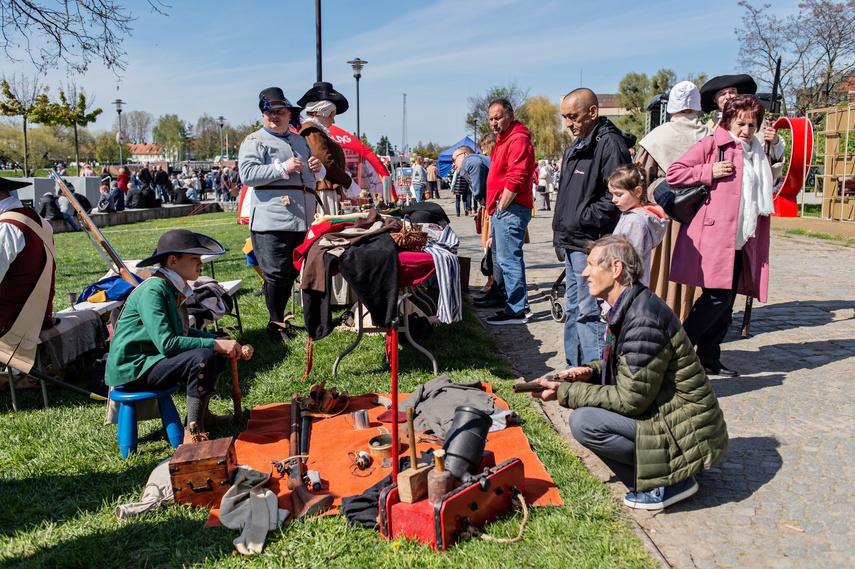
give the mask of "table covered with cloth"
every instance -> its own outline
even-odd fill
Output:
[[[388,327],[398,314],[398,290],[421,283],[438,272],[457,287],[442,286],[440,291],[449,306],[447,317],[441,321],[460,320],[459,266],[456,256],[457,237],[448,227],[438,238],[430,241],[425,252],[399,251],[390,234],[401,229],[401,221],[394,218],[383,218],[372,208],[367,217],[341,222],[327,221],[313,225],[307,233],[305,240],[294,252],[294,265],[301,273],[301,291],[306,327],[312,340],[319,340],[332,332],[331,287],[332,277],[340,272],[379,326]],[[437,259],[441,260],[441,270],[437,271]]]
[[[78,310],[73,312],[56,313],[57,323],[51,328],[42,331],[40,335],[39,355],[41,359],[42,368],[52,365],[54,369],[61,370],[84,354],[105,344],[104,327],[99,314],[94,310]]]

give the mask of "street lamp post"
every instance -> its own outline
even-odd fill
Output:
[[[116,140],[119,147],[119,153],[120,169],[123,165],[122,147],[124,140],[124,136],[122,132],[122,122],[121,120],[122,106],[125,102],[120,99],[116,99],[113,103],[116,107],[118,115],[119,128],[116,136]]]
[[[226,119],[221,115],[217,119],[220,129],[220,145],[219,149],[220,153],[220,162],[222,165],[223,157],[223,130],[225,123]]]
[[[353,74],[356,80],[356,91],[357,113],[357,139],[361,141],[360,118],[359,82],[361,75],[362,68],[367,64],[367,61],[356,58],[355,59],[347,62],[353,67]]]

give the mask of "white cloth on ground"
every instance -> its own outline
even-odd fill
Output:
[[[233,485],[222,498],[219,515],[220,522],[229,529],[242,530],[241,535],[233,541],[236,550],[243,555],[251,555],[262,551],[268,532],[279,527],[288,517],[290,511],[278,508],[278,497],[271,490],[263,487],[269,478],[270,474],[261,473],[245,465],[239,465],[236,471]]]
[[[162,505],[174,504],[174,495],[168,468],[171,457],[160,462],[151,473],[149,477],[139,502],[120,505],[115,508],[116,517],[120,520],[124,520],[132,516],[148,512]]]

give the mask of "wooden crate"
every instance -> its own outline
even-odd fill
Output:
[[[168,464],[175,499],[176,503],[186,503],[202,507],[218,507],[223,496],[231,485],[237,465],[235,457],[234,442],[232,437],[190,444],[181,444]]]

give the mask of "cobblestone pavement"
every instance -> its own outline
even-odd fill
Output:
[[[725,413],[730,439],[729,452],[717,467],[698,476],[699,493],[659,514],[626,510],[638,525],[640,535],[662,565],[679,568],[736,567],[802,568],[807,567],[855,567],[855,335],[855,296],[852,281],[855,247],[773,231],[769,304],[754,306],[750,339],[738,339],[744,298],[738,297],[733,330],[724,344],[722,360],[742,373],[735,379],[713,378],[713,385]],[[530,226],[531,243],[525,249],[529,295],[533,314],[528,325],[487,326],[521,377],[533,378],[564,366],[562,325],[551,319],[548,293],[563,268],[552,249],[551,212],[537,212]],[[573,441],[566,424],[569,411],[549,402],[542,409],[594,475],[608,482],[617,499],[627,491],[599,460]],[[454,217],[453,201],[445,197],[438,202],[445,207],[461,240],[461,255],[472,257],[471,291],[475,293],[486,282],[477,269],[482,253],[472,217]],[[495,310],[479,310],[482,320]]]

